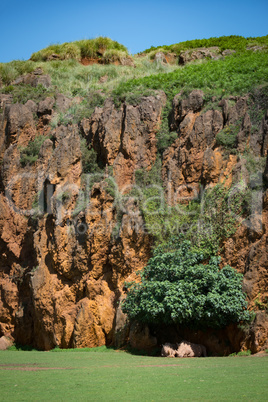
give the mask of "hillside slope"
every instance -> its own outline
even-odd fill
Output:
[[[20,61],[0,65],[2,85],[0,89],[0,156],[1,164],[0,187],[0,336],[9,336],[18,343],[32,345],[44,350],[58,346],[63,348],[108,345],[123,346],[129,338],[133,346],[146,348],[182,337],[205,344],[211,353],[226,354],[245,349],[257,352],[268,347],[268,257],[268,189],[268,89],[267,82],[268,72],[267,37],[251,39],[251,49],[245,48],[243,39],[236,41],[236,52],[195,58],[179,66],[181,51],[196,49],[199,44],[183,45],[171,64],[156,51],[152,59],[147,54],[133,57],[136,67],[119,65],[82,65],[78,60]],[[221,255],[223,264],[227,263],[244,275],[244,286],[250,310],[255,312],[252,322],[239,326],[233,323],[218,331],[195,332],[188,328],[161,328],[153,336],[147,326],[130,325],[121,310],[120,304],[125,295],[125,281],[137,280],[136,273],[146,265],[153,247],[181,233],[204,255],[204,264],[210,255]],[[221,48],[223,42],[220,38],[212,44]]]

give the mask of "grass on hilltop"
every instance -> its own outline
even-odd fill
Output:
[[[178,55],[183,51],[198,48],[205,48],[218,46],[222,52],[227,49],[231,49],[239,52],[244,51],[248,48],[252,48],[255,46],[264,46],[267,50],[268,46],[268,36],[258,37],[250,37],[246,38],[242,36],[232,35],[230,36],[214,37],[206,39],[202,39],[190,40],[170,45],[164,45],[156,47],[152,46],[140,53],[147,54],[157,51],[161,51],[165,53],[170,52],[175,53]]]
[[[105,97],[112,95],[118,104],[125,100],[131,103],[137,103],[142,95],[147,95],[148,91],[159,90],[164,90],[170,101],[173,96],[181,91],[185,94],[193,89],[202,89],[208,97],[215,96],[220,98],[230,95],[238,95],[248,92],[257,86],[267,82],[268,70],[268,56],[266,51],[258,52],[244,51],[220,60],[204,60],[189,64],[183,67],[176,65],[163,65],[151,62],[148,56],[140,57],[134,57],[136,68],[129,66],[97,65],[82,66],[76,58],[45,62],[43,57],[33,58],[39,62],[29,61],[15,61],[8,63],[0,64],[0,78],[4,86],[0,92],[15,94],[14,100],[23,103],[31,97],[31,92],[27,98],[28,89],[23,85],[12,85],[13,81],[21,75],[31,72],[40,66],[52,79],[52,87],[49,91],[61,92],[69,96],[86,96],[93,91],[100,91],[101,95]],[[258,42],[267,44],[267,37],[247,39],[242,37],[223,37],[206,40],[210,46],[214,39],[218,45],[225,43],[229,45],[230,38],[234,48],[240,43],[243,50],[247,44]],[[107,55],[113,58],[113,49],[117,52],[124,52],[123,46],[106,38],[98,38],[91,41],[82,41],[69,43],[74,44],[79,43],[85,47],[88,43],[96,47],[101,45],[101,39],[107,40]],[[196,46],[195,41],[182,42],[184,47]],[[65,45],[58,45],[60,50]],[[115,47],[110,49],[111,42]],[[105,76],[105,80],[100,79]]]
[[[99,91],[105,98],[112,94],[117,104],[132,97],[137,103],[140,96],[146,95],[147,90],[164,90],[170,100],[179,92],[188,93],[193,89],[202,89],[208,97],[215,96],[221,98],[230,95],[239,95],[250,91],[254,88],[267,82],[268,70],[268,52],[247,52],[240,55],[233,55],[217,61],[211,60],[196,64],[189,64],[183,67],[166,65],[159,65],[152,63],[146,58],[137,58],[135,68],[127,66],[101,65],[84,66],[74,60],[52,61],[48,63],[20,62],[16,61],[6,64],[0,64],[0,74],[5,85],[0,92],[15,94],[15,100],[24,103],[33,95],[22,85],[10,85],[12,81],[22,74],[39,67],[43,68],[44,72],[51,75],[53,87],[43,91],[45,97],[47,92],[60,92],[70,96],[80,95],[85,97],[92,91]],[[100,77],[107,76],[106,82],[100,82]],[[23,92],[25,93],[21,100],[18,95]],[[37,92],[36,87],[30,92]]]
[[[83,58],[97,58],[101,59],[104,58],[104,61],[108,62],[117,60],[121,57],[126,57],[128,54],[127,48],[123,45],[106,37],[100,37],[93,39],[88,39],[72,42],[68,42],[61,44],[54,44],[47,47],[39,51],[32,54],[31,60],[36,62],[49,60],[53,55],[57,55],[60,60],[73,59],[80,60]]]
[[[57,60],[49,62],[40,62],[36,63],[31,61],[20,62],[16,61],[5,64],[0,64],[0,77],[4,85],[0,92],[5,93],[11,93],[19,103],[24,103],[39,91],[35,88],[24,85],[13,85],[12,82],[21,75],[35,70],[36,68],[41,67],[45,74],[49,74],[52,79],[52,87],[48,89],[43,88],[39,90],[41,99],[48,95],[45,93],[58,92],[72,97],[77,95],[86,97],[93,91],[99,91],[99,93],[106,97],[119,85],[130,80],[161,73],[169,73],[181,67],[176,66],[164,65],[159,65],[152,63],[146,58],[137,58],[135,61],[136,68],[128,66],[102,65],[97,64],[85,66],[74,60]],[[100,80],[103,77],[107,78],[103,84]]]
[[[7,401],[31,401],[88,400],[101,401],[105,400],[109,401],[164,400],[168,401],[183,400],[252,400],[257,401],[266,400],[268,389],[268,356],[253,356],[180,359],[171,359],[158,357],[136,356],[123,352],[110,350],[106,353],[99,352],[89,353],[83,350],[75,350],[71,353],[65,352],[60,353],[42,352],[18,352],[4,351],[0,352],[1,366],[0,389],[1,399]]]
[[[194,89],[202,89],[207,97],[215,96],[221,98],[230,95],[240,95],[248,92],[260,85],[267,83],[268,71],[268,52],[247,52],[240,55],[233,55],[220,60],[209,60],[200,64],[189,64],[174,71],[168,74],[161,74],[131,80],[121,83],[113,92],[115,100],[124,100],[128,93],[140,92],[148,88],[155,90],[163,90],[168,96],[170,100],[177,94],[183,90],[183,94],[186,95]]]

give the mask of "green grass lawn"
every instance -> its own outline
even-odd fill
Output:
[[[83,351],[63,352],[59,353],[30,351],[0,351],[0,401],[64,401],[68,400],[103,401],[136,401],[211,400],[216,401],[231,400],[263,401],[268,399],[268,356],[226,357],[195,358],[189,359],[172,359],[157,357],[136,356],[120,351],[111,350],[106,353],[98,351],[94,353]]]

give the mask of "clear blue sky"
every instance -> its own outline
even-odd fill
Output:
[[[1,20],[0,51],[0,62],[6,62],[16,59],[28,59],[32,53],[53,43],[57,43],[101,36],[107,36],[124,44],[134,54],[151,46],[170,44],[192,39],[199,39],[225,35],[263,36],[268,34],[268,0],[262,0],[204,0],[185,0],[181,1],[163,0],[110,1],[104,0],[99,1],[83,0],[48,0],[44,1],[32,0],[0,0]]]

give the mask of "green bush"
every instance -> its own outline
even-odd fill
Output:
[[[0,63],[0,78],[5,85],[8,85],[13,81],[20,76],[31,72],[36,68],[35,63],[31,62],[33,61],[27,61],[15,60],[8,63]]]
[[[162,112],[161,121],[161,125],[159,130],[156,135],[157,141],[157,148],[160,155],[162,155],[165,150],[178,138],[178,134],[175,132],[170,132],[169,125],[169,116],[172,106],[170,100],[168,100],[165,107]]]
[[[137,169],[135,172],[135,181],[138,186],[146,192],[146,190],[147,186],[154,185],[162,185],[161,172],[161,161],[159,157],[158,157],[155,162],[151,169],[152,170],[141,169]]]
[[[250,356],[252,352],[250,351],[252,350],[243,350],[245,351],[241,351],[237,353],[233,353],[229,355],[229,357],[244,356]]]
[[[237,353],[237,356],[250,356],[252,352],[251,351],[250,349],[248,350],[241,351]]]
[[[8,63],[9,64],[0,64],[0,75],[2,82],[6,85],[8,85],[18,77],[18,73],[15,67]]]
[[[200,252],[191,250],[191,243],[180,238],[174,238],[169,242],[156,248],[152,257],[141,274],[141,283],[127,283],[128,293],[122,307],[124,313],[126,313],[131,321],[135,320],[150,324],[175,324],[197,328],[205,328],[210,327],[221,328],[230,323],[249,319],[250,315],[246,308],[247,304],[245,299],[245,295],[242,291],[242,283],[243,275],[238,273],[228,265],[219,270],[219,257],[212,256],[207,263],[203,266],[204,255]]]
[[[239,126],[229,125],[230,126],[225,126],[221,131],[217,133],[216,137],[216,141],[218,145],[221,145],[227,148],[228,148],[232,149],[236,147],[237,139],[237,135],[239,131]]]
[[[175,132],[171,132],[165,129],[163,122],[162,120],[162,122],[161,128],[158,132],[156,136],[158,141],[157,142],[157,148],[159,153],[162,154],[169,146],[173,144],[178,137],[178,134]]]
[[[44,142],[48,137],[44,136],[38,136],[32,141],[30,141],[26,147],[20,149],[20,162],[22,166],[30,165],[35,163],[37,161],[40,150]]]
[[[83,173],[96,173],[100,171],[100,169],[97,163],[97,155],[96,151],[92,148],[89,148],[85,139],[82,139],[81,142],[82,161],[82,165]]]

